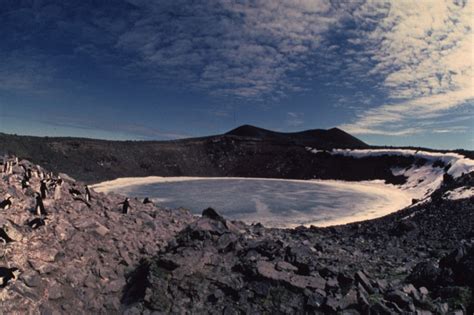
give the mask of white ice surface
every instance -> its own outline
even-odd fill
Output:
[[[447,173],[455,178],[474,171],[474,161],[456,153],[441,153],[403,149],[388,149],[348,150],[337,149],[330,151],[324,151],[336,155],[351,156],[357,158],[386,155],[413,156],[428,160],[422,167],[414,165],[408,168],[392,168],[393,175],[403,175],[408,178],[404,185],[397,186],[378,181],[351,182],[331,180],[293,180],[250,178],[232,178],[228,177],[220,178],[198,177],[158,177],[122,178],[97,184],[92,186],[98,192],[123,192],[138,186],[160,183],[168,183],[207,180],[236,180],[283,181],[297,183],[305,183],[323,185],[332,191],[348,191],[363,194],[374,197],[371,202],[359,203],[357,199],[347,203],[343,208],[352,210],[335,218],[320,220],[308,223],[308,214],[294,209],[288,209],[286,213],[291,213],[291,220],[272,212],[267,203],[254,196],[252,200],[255,206],[255,212],[245,214],[241,219],[247,222],[261,222],[267,226],[292,227],[300,225],[296,222],[303,222],[307,225],[325,226],[343,224],[377,218],[391,213],[411,205],[413,199],[418,199],[420,203],[426,202],[432,192],[439,188],[442,182],[445,171],[444,167],[437,167],[433,165],[436,161],[440,161],[449,166]],[[473,188],[450,192],[445,198],[455,199],[466,198],[472,195]],[[316,154],[323,151],[307,147],[307,150]],[[321,209],[329,212],[332,209]],[[156,197],[155,201],[160,202]]]
[[[231,180],[249,180],[312,184],[322,185],[327,189],[334,191],[351,192],[358,194],[370,196],[372,200],[364,203],[357,200],[351,200],[343,207],[349,210],[346,215],[342,215],[336,218],[319,220],[312,222],[308,220],[311,216],[306,213],[298,211],[298,209],[288,209],[291,213],[291,220],[288,220],[288,212],[283,217],[271,212],[267,204],[257,197],[251,199],[255,204],[255,212],[245,214],[240,219],[249,223],[256,222],[260,222],[267,226],[282,227],[294,227],[302,224],[297,222],[305,222],[304,225],[326,226],[344,224],[357,221],[372,219],[383,216],[403,208],[411,204],[412,198],[410,193],[402,190],[393,185],[388,185],[381,181],[373,181],[351,182],[331,180],[293,180],[250,178],[236,178],[226,177],[222,178],[196,177],[155,177],[125,178],[121,178],[114,180],[101,183],[91,186],[95,190],[101,192],[125,192],[128,190],[133,191],[134,187],[145,185],[160,183],[212,180],[220,181]],[[335,209],[325,208],[320,208],[326,212],[330,212]]]

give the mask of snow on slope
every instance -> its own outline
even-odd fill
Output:
[[[428,161],[423,166],[414,165],[410,168],[392,168],[392,173],[397,176],[402,175],[407,176],[407,182],[399,188],[410,193],[414,199],[425,199],[442,184],[445,173],[455,178],[469,173],[474,172],[474,160],[467,158],[460,154],[450,152],[448,153],[421,151],[422,150],[402,149],[335,149],[327,152],[333,155],[339,155],[348,156],[356,158],[363,158],[377,156],[386,156],[384,155],[412,157]],[[315,154],[322,151],[308,147],[307,150]],[[436,164],[440,162],[444,164]]]
[[[454,153],[448,153],[432,152],[407,149],[359,149],[355,150],[345,149],[334,149],[329,153],[336,155],[353,156],[351,157],[360,158],[374,156],[392,155],[401,156],[413,156],[416,158],[421,158],[433,163],[437,161],[441,161],[446,165],[450,165],[447,173],[455,178],[474,171],[474,160],[467,158],[460,154]]]
[[[270,179],[257,179],[268,181],[279,181],[309,183],[331,186],[333,190],[356,191],[362,194],[374,196],[375,201],[362,204],[357,207],[349,203],[344,208],[352,210],[334,216],[316,220],[308,223],[308,217],[293,210],[293,221],[289,222],[287,217],[279,219],[260,199],[256,200],[257,212],[248,214],[245,218],[248,222],[264,222],[267,226],[284,227],[293,227],[301,224],[321,226],[335,225],[377,218],[404,208],[411,205],[414,198],[420,201],[416,204],[427,202],[434,191],[439,188],[443,181],[446,173],[456,178],[465,173],[474,172],[474,161],[456,153],[435,153],[423,151],[394,149],[370,149],[344,150],[336,149],[332,151],[319,150],[307,147],[307,150],[315,154],[326,152],[335,155],[351,156],[355,158],[362,158],[372,156],[394,155],[412,157],[427,160],[423,163],[416,162],[409,168],[392,168],[393,175],[404,175],[407,179],[404,185],[399,186],[385,183],[380,180],[356,182],[348,182],[332,180],[292,180]],[[96,191],[106,192],[113,191],[121,193],[124,188],[157,183],[208,180],[224,180],[239,179],[256,180],[251,178],[237,178],[159,177],[153,176],[141,178],[122,178],[97,184],[92,186]],[[456,189],[446,194],[445,198],[456,199],[472,197],[474,189],[469,187],[462,190]],[[353,201],[360,204],[360,201]]]
[[[461,199],[470,198],[474,196],[474,187],[471,187],[463,186],[447,192],[443,197],[444,198],[450,200],[457,200]]]

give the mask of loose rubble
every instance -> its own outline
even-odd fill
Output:
[[[47,181],[49,192],[55,192],[54,185],[58,177],[50,175],[40,168],[24,160],[13,164],[12,173],[1,173],[0,188],[0,199],[7,194],[13,196],[12,205],[8,210],[0,209],[0,226],[12,241],[0,243],[0,267],[18,268],[20,272],[18,279],[10,280],[7,286],[0,290],[0,313],[33,314],[77,314],[120,313],[123,308],[124,290],[128,275],[136,269],[141,259],[153,256],[180,230],[195,219],[185,210],[166,210],[135,200],[130,200],[132,209],[130,214],[123,215],[119,204],[124,198],[117,195],[91,192],[92,198],[89,205],[82,199],[69,193],[69,189],[73,188],[85,194],[84,185],[62,174],[61,199],[55,200],[52,193],[43,201],[48,214],[40,218],[34,212],[35,201],[34,192],[39,191],[41,177],[49,177]],[[23,190],[21,184],[24,171],[23,167],[41,171],[29,180],[29,187]],[[34,229],[26,224],[34,220],[44,220],[45,225]]]
[[[254,314],[473,314],[474,266],[474,204],[473,198],[449,202],[440,197],[444,191],[438,191],[431,202],[409,208],[380,219],[330,228],[302,227],[290,230],[268,229],[259,224],[250,226],[240,222],[232,222],[221,217],[214,209],[206,209],[198,220],[177,234],[176,238],[154,258],[143,263],[141,267],[146,273],[147,288],[126,310],[127,314],[171,313]],[[454,185],[474,185],[473,174],[462,177],[458,182],[443,186],[442,190],[452,189]]]
[[[229,221],[212,208],[204,210],[201,217],[194,217],[184,209],[167,210],[133,199],[129,200],[129,213],[123,213],[123,196],[91,192],[91,200],[84,199],[85,185],[63,175],[58,199],[51,193],[43,200],[48,215],[38,216],[35,212],[35,192],[39,191],[41,177],[46,177],[49,192],[55,192],[58,176],[52,175],[26,161],[15,161],[0,181],[0,197],[12,195],[12,205],[8,210],[0,209],[0,226],[9,240],[0,243],[0,267],[17,268],[21,275],[12,277],[0,292],[0,308],[2,313],[65,314],[165,314],[374,314],[474,314],[474,197],[452,200],[443,198],[446,192],[462,187],[474,187],[474,174],[467,174],[445,183],[431,196],[430,201],[415,205],[380,219],[327,228],[270,229],[259,224],[249,225],[236,221]],[[24,168],[37,170],[38,176],[29,178],[29,187],[22,188]],[[44,220],[44,225],[27,225],[35,219]],[[71,195],[70,189],[80,192]]]

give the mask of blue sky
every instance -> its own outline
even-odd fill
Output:
[[[40,0],[3,0],[0,5],[0,132],[40,135],[59,135],[114,139],[171,139],[222,133],[244,123],[281,131],[339,127],[371,144],[414,145],[429,147],[474,149],[473,22],[473,1],[358,1],[292,0],[257,1],[111,0],[54,1]]]

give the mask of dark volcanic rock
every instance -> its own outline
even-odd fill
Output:
[[[345,228],[283,230],[263,229],[260,225],[248,226],[238,222],[231,222],[235,229],[228,229],[229,221],[213,214],[209,217],[218,217],[218,221],[204,216],[177,235],[175,245],[159,253],[153,260],[147,279],[148,285],[142,307],[163,312],[207,312],[212,309],[219,313],[225,310],[246,313],[282,313],[289,314],[318,313],[364,314],[370,312],[376,314],[423,313],[423,310],[434,309],[432,299],[440,298],[423,287],[437,288],[435,292],[449,284],[449,279],[455,277],[455,272],[445,273],[461,264],[466,254],[456,259],[455,265],[439,268],[436,263],[424,259],[428,254],[416,256],[418,239],[384,233],[392,229],[387,223],[376,228],[381,240],[368,235],[364,226],[356,230],[349,226]],[[466,309],[471,301],[465,298],[465,291],[457,291],[449,294],[444,291],[446,299],[463,301],[448,305],[449,310],[462,304]],[[323,253],[310,245],[322,243],[326,246]],[[375,262],[373,251],[378,251],[382,258]],[[403,274],[411,284],[406,284],[398,280]],[[406,256],[409,251],[413,261],[398,259]],[[423,225],[417,224],[417,230],[423,235]],[[366,223],[371,231],[375,230],[370,223]],[[365,242],[357,242],[363,236]],[[354,269],[362,266],[364,271]],[[202,231],[208,232],[203,237]]]
[[[285,134],[266,131],[263,135],[258,132],[249,131],[244,128],[243,132],[235,131],[228,134],[201,138],[186,139],[173,141],[110,141],[74,138],[46,138],[0,134],[0,148],[6,153],[15,154],[23,158],[32,160],[55,172],[62,172],[72,175],[75,179],[91,183],[123,177],[151,176],[222,176],[307,179],[312,178],[358,180],[382,179],[394,184],[405,182],[405,176],[394,176],[390,169],[394,167],[406,167],[415,162],[413,158],[388,156],[357,159],[343,156],[334,156],[327,153],[314,154],[305,149],[309,147],[330,150],[334,148],[368,148],[366,144],[339,129],[306,131],[292,134]]]
[[[213,208],[208,208],[202,211],[202,217],[206,217],[214,220],[223,221],[223,217],[216,212]]]
[[[401,291],[402,290],[395,290],[390,292],[385,295],[386,299],[395,303],[399,307],[402,309],[409,310],[414,313],[415,309],[412,299],[406,293]]]
[[[458,248],[443,258],[440,262],[440,267],[444,268],[448,268],[452,270],[454,279],[455,282],[460,285],[467,285],[474,289],[474,245],[468,244],[470,245],[465,245]]]
[[[2,214],[1,224],[9,224],[8,231],[16,241],[0,245],[0,256],[11,266],[18,266],[22,273],[18,279],[10,281],[5,288],[0,289],[0,307],[4,313],[28,313],[131,314],[172,313],[249,314],[413,314],[461,312],[472,315],[473,307],[472,286],[473,256],[471,235],[474,227],[474,203],[472,199],[450,200],[438,199],[421,203],[379,219],[342,226],[326,228],[268,229],[259,224],[251,225],[225,219],[214,210],[207,208],[199,219],[185,211],[163,209],[132,200],[132,212],[122,215],[116,205],[124,198],[113,194],[95,194],[89,206],[67,194],[73,182],[64,183],[62,200],[45,199],[48,210],[46,225],[34,230],[24,225],[34,217],[26,210],[34,206],[31,191],[21,189],[21,176],[17,173],[0,178],[0,195],[8,192],[16,196],[15,206]],[[474,177],[468,174],[443,186],[437,193],[441,196],[458,185],[468,186],[474,184]],[[38,184],[40,180],[32,179],[32,185]]]
[[[365,290],[370,294],[373,294],[375,291],[370,281],[367,277],[363,271],[358,271],[355,275],[355,277],[356,281],[360,283]]]
[[[5,244],[0,242],[0,258],[4,264],[18,268],[20,273],[18,279],[12,279],[5,288],[0,288],[0,313],[37,314],[41,313],[62,314],[96,314],[121,313],[125,307],[129,303],[143,300],[146,282],[140,286],[135,284],[149,271],[133,272],[140,264],[140,259],[156,254],[176,233],[196,219],[189,212],[180,210],[171,211],[152,206],[146,206],[138,202],[132,201],[135,213],[125,216],[115,209],[117,204],[123,197],[113,194],[105,195],[96,193],[88,206],[75,200],[68,192],[73,183],[65,177],[60,190],[62,198],[47,198],[43,201],[48,213],[47,217],[43,218],[45,225],[33,230],[27,223],[37,217],[29,211],[34,205],[34,196],[29,190],[21,189],[22,167],[10,174],[0,174],[0,200],[7,190],[15,194],[15,202],[13,207],[1,213],[0,223],[5,233],[13,242]],[[40,179],[36,177],[30,179],[31,186],[39,187]],[[56,179],[55,175],[46,182],[52,187]],[[133,279],[133,285],[127,285],[126,279]],[[21,165],[28,165],[28,161],[19,161]],[[79,182],[76,187],[83,187]]]
[[[407,281],[412,283],[418,287],[424,286],[430,288],[435,287],[438,283],[439,278],[441,275],[441,270],[434,263],[430,262],[421,262],[417,264],[407,279]]]
[[[416,232],[418,228],[417,224],[415,222],[407,220],[403,220],[397,224],[395,228],[391,231],[393,235],[399,236],[406,235]]]

